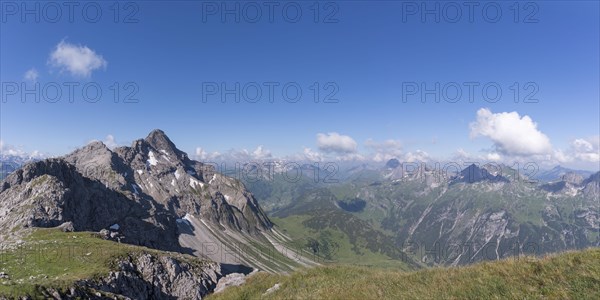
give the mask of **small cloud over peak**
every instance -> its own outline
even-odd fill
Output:
[[[487,153],[486,155],[486,159],[490,161],[496,162],[500,161],[502,157],[501,156],[500,154],[493,152],[491,153]]]
[[[266,149],[263,145],[259,145],[255,150],[249,151],[246,149],[236,150],[238,149],[231,149],[227,151],[222,154],[216,151],[211,153],[207,152],[204,148],[200,147],[196,147],[195,152],[195,158],[204,161],[209,161],[211,160],[224,161],[246,163],[254,161],[262,161],[272,159],[274,158],[270,150]]]
[[[373,150],[372,159],[377,162],[387,161],[391,159],[401,157],[402,153],[402,145],[400,141],[391,139],[386,140],[382,142],[377,142],[371,139],[369,139],[365,142],[365,146]]]
[[[116,141],[116,140],[112,134],[108,134],[101,142],[108,148],[111,150],[121,145]],[[91,143],[100,141],[98,140],[94,139],[87,142],[88,146]]]
[[[272,155],[270,151],[266,149],[261,145],[259,145],[252,153],[253,158],[256,159],[260,160],[272,158]]]
[[[507,162],[511,162],[511,159],[504,157],[499,153],[485,149],[481,150],[476,153],[471,153],[459,147],[453,154],[450,158],[451,161],[463,162],[467,163],[468,162],[479,162],[492,163]]]
[[[426,152],[422,150],[417,150],[413,152],[409,152],[405,154],[403,160],[407,162],[426,162],[431,160],[431,159],[430,155]]]
[[[195,150],[195,158],[200,160],[203,161],[219,159],[223,156],[218,152],[209,153],[205,151],[202,147],[197,147]]]
[[[316,162],[323,161],[323,156],[321,153],[314,151],[310,148],[304,147],[303,150],[303,158],[309,161],[314,161]]]
[[[118,146],[118,145],[113,135],[109,134],[109,136],[108,134],[103,142],[109,149],[112,149]]]

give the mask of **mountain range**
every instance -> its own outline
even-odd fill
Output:
[[[27,161],[10,169],[0,184],[0,282],[0,297],[110,298],[167,299],[188,296],[196,299],[244,281],[246,275],[259,271],[274,274],[286,274],[325,264],[375,266],[409,271],[431,266],[455,266],[522,255],[536,255],[600,246],[600,172],[589,174],[558,168],[538,178],[529,178],[504,165],[472,165],[451,171],[435,169],[415,164],[408,168],[395,158],[380,166],[360,164],[341,169],[337,166],[278,162],[274,164],[245,164],[246,177],[230,171],[220,172],[214,164],[192,160],[160,130],[154,130],[145,138],[136,140],[128,147],[109,148],[101,142],[93,142],[62,157]],[[83,248],[83,261],[66,259],[64,271],[55,263],[42,264],[31,259],[32,250],[58,246]],[[298,176],[288,176],[299,169]],[[97,249],[109,249],[108,254]]]
[[[583,177],[588,177],[595,172],[583,170],[576,170],[563,167],[559,165],[551,169],[547,170],[543,170],[534,176],[534,179],[537,179],[543,182],[547,182],[554,181],[559,179],[563,176],[568,173],[574,173]]]
[[[422,165],[408,170],[396,160],[390,160],[381,168],[358,166],[340,172],[340,182],[331,184],[315,183],[306,178],[294,191],[290,198],[288,183],[281,179],[269,181],[268,190],[263,184],[247,183],[248,188],[261,194],[259,202],[284,231],[307,234],[322,245],[337,245],[345,249],[336,250],[338,262],[386,265],[397,260],[400,252],[408,257],[404,262],[416,261],[424,265],[462,265],[485,260],[494,260],[516,255],[529,254],[537,255],[600,245],[599,232],[600,228],[599,173],[595,173],[586,178],[574,172],[565,173],[559,179],[546,183],[525,177],[506,165],[486,166],[470,165],[459,171],[451,172],[429,169]],[[397,249],[393,255],[385,249]]]

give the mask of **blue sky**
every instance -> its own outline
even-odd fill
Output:
[[[502,15],[495,24],[487,20],[494,12],[482,13],[483,1],[474,10],[474,21],[468,21],[467,8],[462,6],[462,16],[457,23],[448,22],[452,7],[436,23],[432,14],[422,23],[420,14],[407,15],[405,10],[423,2],[362,1],[336,2],[331,6],[319,3],[319,22],[314,22],[314,2],[297,2],[303,15],[296,24],[287,20],[294,17],[294,5],[287,16],[279,9],[288,2],[277,2],[271,23],[264,5],[258,22],[252,24],[245,19],[255,17],[250,6],[244,15],[243,2],[227,1],[229,9],[240,3],[240,23],[231,15],[222,23],[219,5],[214,16],[205,11],[223,2],[179,1],[135,2],[130,6],[98,1],[102,17],[96,24],[85,19],[94,17],[93,10],[83,11],[84,2],[74,9],[74,22],[68,22],[68,10],[63,5],[59,22],[50,24],[54,7],[45,8],[40,1],[39,23],[35,22],[36,12],[22,18],[21,2],[15,14],[4,2],[0,32],[0,76],[3,83],[0,131],[3,149],[36,150],[55,156],[67,153],[93,139],[104,140],[111,134],[118,145],[126,145],[156,128],[163,129],[183,151],[206,157],[215,151],[222,153],[247,149],[250,154],[262,145],[255,155],[291,156],[309,153],[327,159],[385,159],[396,156],[409,160],[425,152],[429,158],[452,158],[456,156],[505,161],[534,160],[591,169],[598,168],[598,137],[600,129],[599,60],[599,6],[597,1],[535,1],[533,7],[518,6],[518,22],[514,23],[514,2],[498,2]],[[14,95],[6,90],[11,83],[40,84],[40,90],[56,82],[66,94],[65,82],[79,83],[74,92],[81,93],[83,84],[94,82],[102,89],[102,99],[92,104],[77,96],[72,104],[64,94],[57,103],[35,102],[31,96],[22,104],[22,89]],[[218,95],[210,95],[203,104],[203,83],[218,83],[233,88],[237,81],[242,86],[253,81],[262,86],[263,97],[256,103],[235,102],[231,96],[223,104]],[[463,94],[457,103],[435,102],[431,96],[422,104],[418,93],[402,101],[403,83],[418,83],[431,88],[457,82]],[[296,103],[288,103],[280,96],[282,87],[289,82],[299,84],[303,97]],[[502,97],[493,104],[482,98],[480,89],[489,82],[502,88]],[[265,82],[276,82],[274,103],[267,101]],[[468,101],[466,82],[476,82],[474,102]],[[336,87],[336,103],[323,103],[322,99]],[[137,103],[121,103],[135,86]],[[318,82],[321,102],[314,103],[313,83]],[[517,81],[521,100],[516,104],[511,86]],[[523,103],[523,98],[535,89],[536,103]],[[119,83],[119,103],[115,103],[114,82]],[[429,2],[427,8],[444,7],[445,2]],[[130,12],[138,23],[122,22]],[[32,10],[37,2],[26,2]],[[117,10],[119,22],[113,21]]]

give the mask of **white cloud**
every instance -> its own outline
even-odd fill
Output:
[[[389,139],[383,142],[376,142],[371,139],[369,139],[365,142],[365,146],[373,150],[372,159],[377,162],[387,161],[394,158],[400,158],[402,154],[402,146],[401,142],[397,140]]]
[[[197,147],[195,151],[195,158],[204,161],[225,161],[230,162],[249,163],[255,161],[265,160],[272,159],[273,156],[270,150],[266,149],[263,145],[259,145],[255,150],[249,151],[246,149],[236,150],[238,149],[232,149],[222,154],[216,151],[211,153],[209,153],[201,147]]]
[[[572,144],[576,150],[587,152],[587,151],[591,151],[593,150],[593,146],[590,142],[583,139],[575,139],[572,143]]]
[[[115,140],[114,136],[109,134],[109,136],[108,134],[103,142],[109,149],[112,149],[118,146],[118,144]]]
[[[323,161],[323,159],[324,159],[322,154],[318,152],[314,151],[310,148],[305,147],[303,150],[303,156],[302,158],[307,160],[310,161],[316,161],[314,162]]]
[[[335,132],[325,134],[321,133],[317,133],[317,145],[320,150],[329,153],[333,152],[342,154],[353,153],[357,151],[357,145],[356,141],[349,136],[339,134]]]
[[[469,159],[471,156],[471,154],[464,150],[465,149],[459,148],[456,152],[453,159],[456,160],[462,160]]]
[[[426,152],[421,150],[417,150],[414,152],[409,152],[404,155],[403,161],[408,162],[426,162],[430,160],[430,155]]]
[[[347,153],[345,154],[339,155],[334,158],[335,160],[340,161],[365,161],[366,159],[366,157],[361,154],[357,153]]]
[[[255,159],[262,160],[272,158],[272,155],[270,151],[266,149],[261,145],[259,145],[252,153],[252,157]]]
[[[22,147],[17,147],[6,143],[2,140],[0,140],[0,155],[7,156],[13,156],[20,157],[26,159],[39,159],[44,158],[49,156],[37,150],[30,152],[25,151]]]
[[[113,149],[119,146],[121,146],[122,145],[118,143],[112,134],[108,134],[105,138],[105,139],[101,141],[106,147],[112,150]],[[87,144],[94,143],[92,142],[97,142],[100,141],[96,139],[92,139],[87,142]]]
[[[482,108],[477,113],[477,121],[470,124],[470,134],[472,138],[480,136],[486,137],[493,141],[495,147],[498,152],[508,155],[514,155],[527,156],[531,155],[551,153],[552,147],[547,136],[537,129],[537,124],[528,116],[521,117],[517,112],[492,113],[488,108]]]
[[[206,159],[207,155],[207,153],[203,148],[199,147],[197,147],[195,151],[195,154],[197,158],[202,159]]]
[[[488,163],[498,163],[502,162],[509,163],[514,163],[515,160],[505,160],[508,159],[499,153],[495,152],[487,152],[490,150],[483,150],[476,154],[470,153],[461,148],[460,148],[450,157],[450,161],[455,162],[466,163],[470,163],[475,162],[483,164]],[[525,161],[529,161],[532,159],[528,158],[529,159]],[[515,157],[519,159],[521,158]],[[514,157],[512,159],[516,158]]]
[[[3,155],[16,156],[20,157],[28,155],[23,150],[14,146],[6,144],[1,140],[0,141],[0,153]]]
[[[487,160],[491,161],[496,162],[500,161],[502,157],[501,156],[500,154],[494,152],[492,153],[487,153],[485,157],[486,157]]]
[[[38,71],[34,68],[32,68],[27,71],[26,71],[24,75],[24,79],[31,82],[37,82],[39,75]]]
[[[600,136],[596,136],[585,139],[581,138],[575,140],[571,142],[571,146],[570,151],[572,156],[577,159],[588,162],[600,162]]]
[[[107,61],[100,55],[96,54],[96,52],[86,46],[76,45],[68,43],[63,40],[56,47],[54,51],[50,54],[49,63],[52,66],[58,68],[62,71],[67,71],[72,75],[78,77],[83,77],[88,78],[94,70],[107,67]]]
[[[221,158],[222,156],[220,153],[215,151],[215,152],[210,153],[206,152],[203,148],[199,147],[197,147],[195,151],[196,159],[203,161],[212,160],[216,160]]]
[[[450,159],[454,161],[467,162],[486,162],[503,163],[512,166],[519,163],[522,167],[526,164],[535,163],[541,168],[550,168],[559,164],[570,168],[581,169],[597,170],[600,159],[600,136],[596,136],[585,138],[578,138],[571,141],[568,148],[564,149],[553,149],[548,153],[525,156],[509,156],[494,151],[486,150],[482,150],[477,154],[468,153],[462,149],[458,149]]]
[[[553,153],[553,158],[559,163],[564,163],[573,161],[573,157],[569,155],[569,154],[562,150],[555,150]]]

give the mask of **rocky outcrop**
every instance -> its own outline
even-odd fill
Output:
[[[51,159],[27,165],[8,176],[2,187],[0,194],[0,225],[5,228],[0,235],[12,234],[17,236],[23,227],[54,227],[66,222],[76,231],[99,231],[117,223],[122,225],[121,230],[125,237],[124,242],[166,250],[178,250],[177,233],[175,222],[176,216],[170,215],[160,206],[150,201],[145,202],[132,201],[130,194],[118,189],[111,189],[98,180],[85,177],[72,165],[61,159]]]
[[[584,181],[584,177],[579,174],[573,172],[569,172],[565,174],[561,177],[562,182],[563,181],[574,185],[579,185]]]
[[[224,278],[220,265],[214,262],[202,261],[192,258],[186,258],[181,255],[169,255],[145,253],[132,253],[127,256],[115,260],[113,271],[101,278],[80,280],[68,288],[59,290],[52,288],[40,286],[39,290],[46,298],[55,299],[155,299],[201,299],[213,291],[217,285],[220,279]]]
[[[251,273],[246,275],[247,274],[239,273],[232,273],[227,275],[219,280],[215,289],[214,288],[214,293],[218,293],[223,291],[224,290],[229,287],[238,286],[242,285],[246,280],[247,276],[254,274],[257,270],[256,270]]]
[[[135,256],[131,255],[116,262],[116,270],[111,272],[108,276],[96,281],[83,281],[77,284],[86,289],[91,289],[103,293],[108,293],[123,296],[132,299],[173,299],[177,298],[188,299],[199,299],[212,292],[222,276],[219,264],[208,262],[198,265],[168,256],[158,256],[146,253]]]

